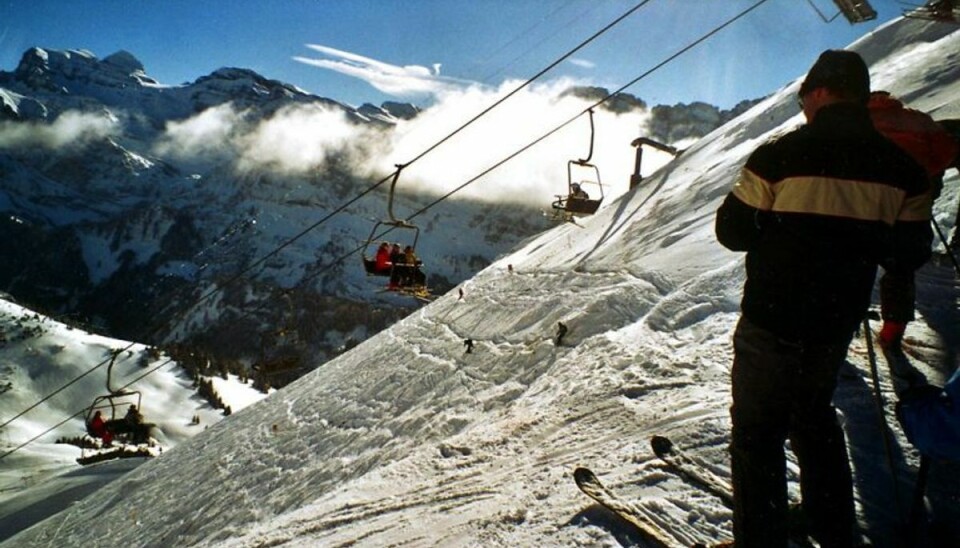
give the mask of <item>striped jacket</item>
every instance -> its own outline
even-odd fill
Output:
[[[917,268],[930,254],[931,232],[901,234],[902,221],[924,220],[921,196],[928,186],[926,174],[906,153],[875,130],[865,107],[850,102],[823,107],[809,124],[757,148],[746,163],[735,186],[717,212],[715,229],[719,242],[732,251],[746,251],[746,280],[741,306],[744,317],[791,343],[825,344],[847,341],[867,311],[878,265]]]

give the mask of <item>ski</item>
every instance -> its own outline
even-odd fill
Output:
[[[691,546],[695,548],[705,548],[704,544],[693,542],[686,544],[680,542],[667,532],[658,522],[650,511],[622,499],[602,483],[590,469],[579,467],[574,470],[574,479],[579,489],[596,502],[635,527],[645,541],[658,548],[685,548]]]
[[[679,476],[695,486],[704,489],[721,500],[723,504],[732,510],[734,505],[733,489],[727,481],[675,446],[669,438],[662,436],[656,435],[651,438],[651,447],[656,455],[668,468]],[[799,506],[791,510],[790,527],[790,534],[792,545],[801,548],[810,548],[814,546],[807,536],[802,518],[799,514]]]
[[[675,447],[671,440],[663,436],[654,435],[651,439],[651,447],[658,458],[677,474],[709,492],[718,498],[730,509],[734,508],[734,503],[732,487],[723,479]]]

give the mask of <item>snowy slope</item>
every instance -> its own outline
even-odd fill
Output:
[[[574,466],[588,464],[608,483],[652,509],[687,539],[729,538],[730,511],[661,470],[646,444],[652,433],[668,434],[721,474],[727,474],[730,341],[743,280],[742,255],[725,252],[713,238],[713,215],[748,153],[760,143],[801,123],[794,83],[704,139],[633,191],[578,226],[567,224],[545,233],[461,285],[464,299],[454,291],[317,370],[3,544],[74,546],[301,546],[374,545],[516,546],[637,544],[637,536],[589,503],[571,482]],[[915,21],[899,20],[854,45],[869,60],[876,85],[941,118],[960,117],[960,31]],[[888,546],[897,513],[870,392],[863,338],[854,342],[836,399],[848,428],[861,524],[877,546]],[[920,274],[919,320],[908,331],[908,340],[928,365],[925,371],[935,382],[956,367],[958,286],[950,271],[931,265]],[[956,466],[934,468],[930,504],[956,528],[960,488]],[[894,457],[904,501],[918,460],[899,433]],[[955,202],[940,201],[937,218],[947,230]],[[551,342],[558,320],[571,327],[562,347]],[[463,339],[475,340],[473,353],[464,353]],[[955,172],[947,181],[948,190],[959,185]]]
[[[62,508],[116,475],[142,463],[144,459],[131,459],[127,462],[104,463],[80,470],[76,460],[84,453],[75,445],[55,443],[59,439],[83,436],[86,410],[96,397],[107,394],[107,370],[111,352],[121,351],[112,369],[111,385],[114,390],[132,383],[127,391],[139,391],[141,407],[147,421],[155,424],[152,434],[157,444],[155,451],[169,450],[224,418],[224,414],[198,395],[187,372],[167,356],[152,353],[143,345],[96,335],[41,315],[5,299],[0,299],[0,414],[3,420],[0,465],[0,539],[23,527],[24,511],[32,512],[35,520],[49,515],[50,506],[39,501],[53,501],[55,510]],[[239,410],[267,396],[233,377],[227,378],[211,378],[216,392],[234,410]],[[117,400],[128,403],[134,401],[133,397]]]

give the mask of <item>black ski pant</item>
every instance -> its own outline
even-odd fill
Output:
[[[893,321],[905,324],[915,319],[914,311],[916,290],[913,271],[888,270],[884,272],[880,279],[880,290],[881,312],[882,320]]]
[[[800,345],[788,343],[741,317],[734,336],[734,361],[732,373],[733,402],[731,414],[733,428],[731,448],[734,501],[734,541],[737,548],[786,548],[788,544],[788,508],[785,443],[788,438],[801,470],[800,482],[804,513],[810,526],[810,532],[823,548],[848,547],[852,545],[855,519],[851,475],[844,436],[832,403],[839,368],[844,362],[849,341],[832,345]]]

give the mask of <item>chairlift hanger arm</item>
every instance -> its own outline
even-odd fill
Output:
[[[589,108],[587,112],[589,113],[590,129],[590,138],[589,151],[587,157],[584,159],[580,159],[575,162],[581,165],[589,164],[592,157],[594,146],[595,129],[594,122],[593,114],[594,114],[593,108]]]
[[[388,215],[392,223],[399,224],[406,222],[397,219],[393,212],[393,203],[396,185],[400,176],[401,172],[408,164],[395,164],[396,169],[390,186],[388,200]]]

